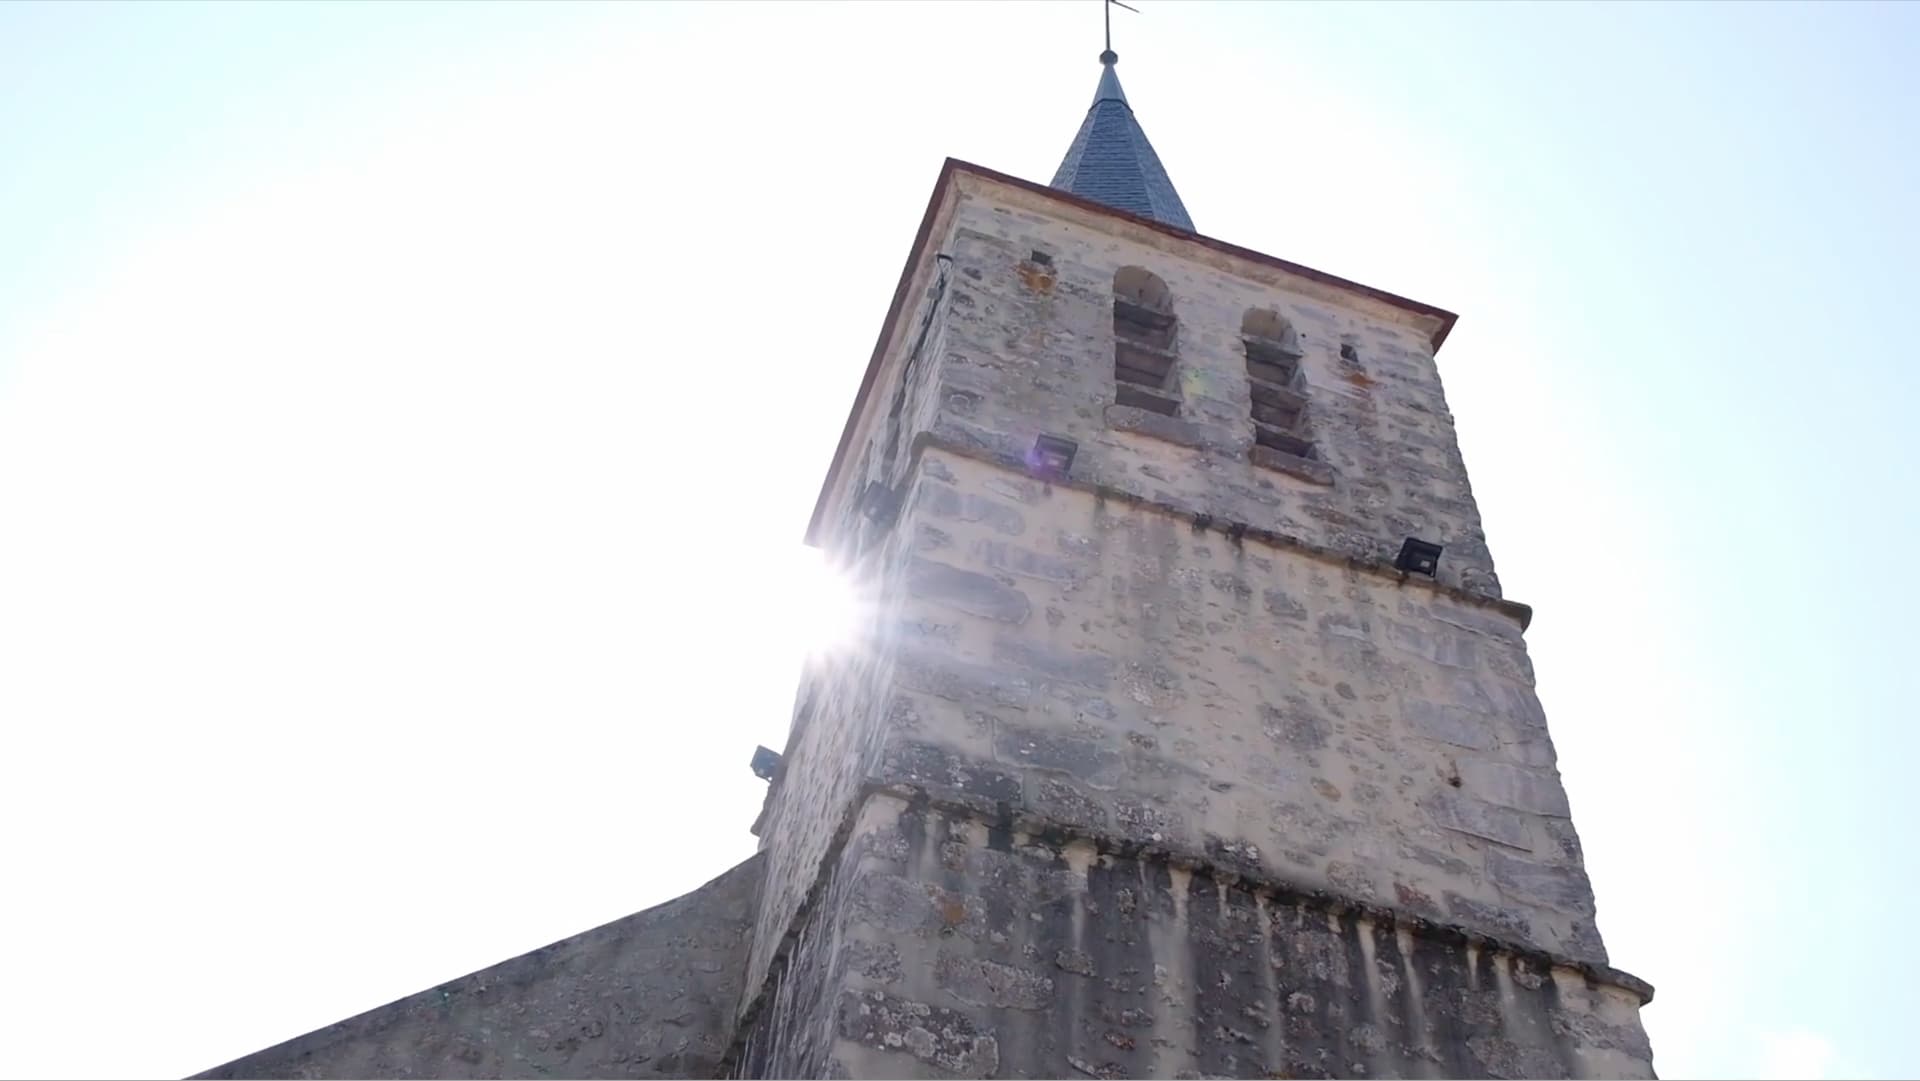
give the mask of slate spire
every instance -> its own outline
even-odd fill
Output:
[[[1109,48],[1101,54],[1102,72],[1093,102],[1050,186],[1119,209],[1191,231],[1194,227],[1172,183],[1131,110],[1116,74],[1117,55]]]

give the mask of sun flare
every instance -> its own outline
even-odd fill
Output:
[[[786,638],[808,657],[840,652],[851,648],[860,638],[872,616],[873,601],[864,592],[858,579],[844,568],[835,566],[815,549],[806,549],[796,561],[790,587],[783,599]]]

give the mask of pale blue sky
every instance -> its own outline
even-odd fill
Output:
[[[186,1074],[675,895],[747,855],[761,788],[745,767],[755,742],[781,747],[810,606],[770,602],[810,568],[797,540],[941,159],[948,155],[1047,180],[1094,91],[1098,4],[771,5],[0,5],[0,799],[7,1075]],[[1202,232],[1461,312],[1439,362],[1507,594],[1538,609],[1529,639],[1615,962],[1659,986],[1646,1018],[1663,1076],[1911,1074],[1915,784],[1916,510],[1911,347],[1920,162],[1920,5],[1218,5],[1145,1],[1115,27],[1126,89]]]

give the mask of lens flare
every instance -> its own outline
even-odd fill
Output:
[[[857,644],[872,616],[872,603],[864,594],[857,579],[845,569],[834,565],[815,549],[805,549],[803,555],[795,561],[795,570],[783,599],[789,640],[806,656],[817,656],[845,651]]]

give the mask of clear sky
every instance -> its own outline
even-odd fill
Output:
[[[746,767],[756,742],[780,748],[820,587],[801,530],[943,156],[1048,180],[1093,95],[1100,5],[1096,4],[0,5],[0,858],[1,1073],[53,1076],[184,1075],[674,896],[747,856],[762,788]],[[1919,617],[1914,295],[1920,292],[1920,5],[1213,5],[1146,0],[1115,25],[1126,90],[1202,232],[1461,312],[1439,362],[1506,591],[1538,609],[1529,640],[1615,961],[1660,988],[1645,1017],[1664,1076],[1888,1076],[1920,1070],[1912,1041]]]

